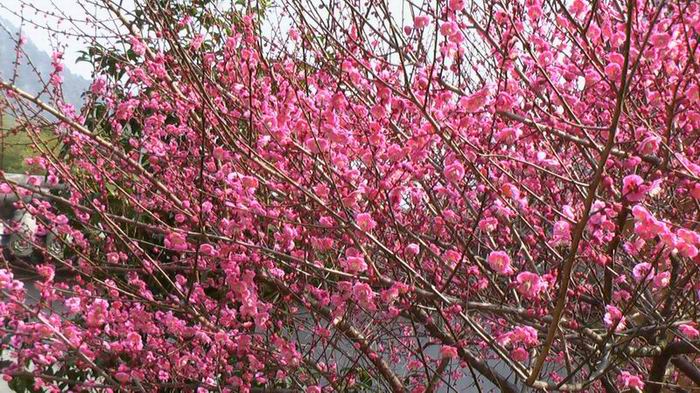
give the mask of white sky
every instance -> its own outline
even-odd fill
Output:
[[[75,32],[75,27],[69,22],[60,22],[61,17],[68,17],[85,22],[87,15],[95,15],[96,9],[92,0],[0,0],[0,17],[12,23],[15,27],[19,26],[21,20],[20,15],[25,19],[41,26],[50,26],[53,30],[63,32]],[[66,67],[72,72],[90,80],[92,70],[89,64],[83,62],[75,64],[75,60],[80,56],[78,52],[86,47],[86,43],[64,34],[57,34],[35,26],[26,21],[23,25],[23,32],[37,47],[50,55],[56,47],[64,50],[64,60]],[[410,17],[404,11],[405,0],[388,0],[390,10],[397,19]],[[88,34],[95,32],[92,25],[82,23]],[[121,0],[130,9],[136,0]],[[270,30],[270,26],[263,26],[263,31]],[[278,13],[280,9],[274,8],[271,12]],[[289,21],[285,21],[283,28],[288,26]],[[99,14],[104,17],[104,10]],[[408,23],[408,18],[403,21]],[[6,55],[0,52],[0,56]],[[1,30],[0,34],[5,34]]]
[[[0,0],[0,17],[19,27],[21,19],[19,15],[23,15],[25,19],[40,25],[47,25],[58,31],[71,31],[74,27],[68,22],[59,22],[59,17],[62,15],[84,21],[86,17],[86,11],[84,7],[92,7],[84,1],[72,0]],[[55,34],[43,29],[34,27],[31,23],[25,22],[23,26],[23,32],[37,47],[50,55],[54,49],[60,47],[64,47],[64,61],[67,68],[72,72],[89,79],[91,72],[91,67],[86,63],[74,63],[79,55],[78,51],[85,48],[85,43],[79,41],[64,34]],[[28,6],[21,7],[23,3],[28,3],[44,12],[38,12]],[[55,16],[46,15],[49,11]]]

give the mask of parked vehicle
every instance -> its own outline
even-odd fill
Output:
[[[40,257],[40,250],[45,249],[52,255],[59,258],[63,256],[64,243],[51,231],[39,231],[39,225],[37,218],[24,209],[18,208],[15,202],[19,201],[19,195],[13,192],[7,193],[0,192],[0,246],[5,257],[10,259],[17,258],[32,260]],[[61,186],[46,183],[43,177],[31,176],[19,174],[5,174],[6,179],[20,185],[30,185],[44,192],[59,188]],[[33,193],[21,198],[27,202],[35,198],[45,198],[39,193]]]

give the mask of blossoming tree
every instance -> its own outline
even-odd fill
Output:
[[[94,44],[88,52],[97,74],[81,111],[60,100],[62,61],[57,54],[48,88],[53,100],[44,102],[14,86],[8,75],[0,81],[5,103],[27,133],[35,136],[42,124],[36,114],[47,114],[63,149],[58,155],[36,139],[34,163],[66,189],[20,203],[41,221],[41,230],[58,234],[66,242],[63,256],[45,252],[40,262],[7,261],[0,274],[5,379],[16,386],[50,390],[210,391],[393,391],[649,391],[700,385],[698,325],[700,177],[700,81],[699,64],[700,5],[691,1],[596,0],[440,1],[281,0],[277,2],[149,1],[132,12],[108,0],[100,4],[118,26],[102,24],[116,39]],[[3,180],[7,192],[36,195],[40,190]],[[37,274],[32,282],[17,279],[19,266]]]

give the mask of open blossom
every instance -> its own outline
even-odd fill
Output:
[[[620,387],[627,388],[635,388],[641,390],[643,389],[645,385],[642,379],[638,376],[630,373],[626,371],[621,371],[619,378]]]
[[[430,17],[426,15],[419,15],[414,18],[414,27],[418,29],[422,29],[426,27],[430,22]]]
[[[571,243],[571,225],[568,221],[564,220],[560,220],[555,223],[553,227],[552,241],[554,245],[567,244]]]
[[[478,225],[479,229],[486,232],[490,232],[495,230],[497,228],[498,224],[498,220],[494,217],[486,217],[479,221]]]
[[[632,202],[638,202],[644,199],[645,196],[648,191],[648,186],[644,186],[644,180],[640,176],[636,175],[627,175],[623,180],[623,196]]]
[[[527,361],[529,357],[529,353],[528,352],[525,348],[521,347],[516,347],[518,348],[513,349],[510,354],[513,359],[520,362],[525,362]]]
[[[445,167],[444,174],[448,181],[452,183],[459,183],[464,176],[465,172],[463,165],[460,162],[456,161]]]
[[[373,219],[370,213],[360,213],[355,216],[355,220],[360,228],[361,229],[366,232],[370,232],[376,227],[376,223]]]
[[[354,299],[362,306],[370,310],[376,309],[376,305],[374,303],[375,294],[369,284],[359,282],[353,285],[352,291]]]
[[[450,9],[456,11],[460,11],[464,9],[465,5],[465,0],[449,0],[448,4]]]
[[[537,331],[533,328],[529,326],[519,326],[511,330],[498,336],[496,340],[501,346],[512,348],[510,353],[514,360],[522,362],[528,361],[529,353],[526,348],[531,348],[537,346],[539,343]]]
[[[143,344],[142,340],[141,335],[135,332],[129,332],[126,337],[124,343],[125,347],[132,351],[141,351],[143,348]]]
[[[12,272],[7,270],[8,269],[0,269],[0,289],[2,289],[11,288],[15,280],[14,279],[13,274]]]
[[[502,194],[506,197],[514,200],[518,200],[520,197],[520,191],[517,186],[511,183],[506,183],[501,186],[501,190]]]
[[[547,282],[543,280],[540,276],[534,273],[530,272],[522,272],[517,275],[516,280],[518,284],[517,286],[517,290],[520,294],[529,299],[535,299],[539,297],[542,291],[544,291],[547,287]]]
[[[696,327],[690,324],[681,324],[678,326],[678,330],[684,335],[690,339],[695,339],[699,337],[700,337],[700,331],[698,331]]]
[[[107,301],[103,299],[96,299],[90,306],[87,313],[87,318],[86,318],[88,326],[93,327],[99,327],[106,322],[107,314],[109,305]]]
[[[348,256],[345,260],[346,271],[350,273],[356,273],[363,272],[367,270],[367,265],[363,256]]]
[[[648,136],[640,142],[637,148],[640,154],[646,155],[650,155],[655,154],[658,150],[662,139],[658,136],[653,134]]]
[[[181,233],[177,232],[172,232],[167,235],[164,241],[165,247],[174,251],[183,251],[187,250],[187,243],[185,235]]]
[[[522,135],[522,130],[519,128],[507,127],[498,132],[496,139],[499,143],[511,144],[518,140]]]
[[[81,301],[80,298],[76,297],[72,297],[65,300],[64,304],[69,311],[69,312],[74,313],[78,313],[80,310]]]
[[[537,330],[529,326],[517,326],[512,330],[502,334],[497,338],[497,342],[505,347],[514,346],[522,346],[533,347],[539,344],[539,342]]]
[[[621,75],[621,66],[618,64],[613,62],[606,65],[606,66],[604,70],[606,75],[613,81],[618,81]]]
[[[633,206],[632,212],[635,219],[635,233],[645,240],[649,240],[655,237],[668,232],[668,228],[665,223],[659,221],[651,215],[651,214],[647,209],[640,205]]]
[[[511,260],[508,254],[502,251],[492,251],[487,258],[487,261],[492,270],[496,272],[501,275],[513,275],[514,271],[511,266]]]
[[[454,21],[446,21],[448,22],[443,22],[443,23],[440,27],[440,33],[445,36],[451,36],[458,32],[459,30],[458,26],[457,25]]]
[[[445,345],[443,345],[440,349],[440,354],[443,359],[450,359],[458,357],[458,351],[456,347]]]
[[[485,87],[476,92],[469,96],[460,98],[459,105],[465,112],[472,113],[477,111],[482,110],[488,98],[489,92],[488,88]]]
[[[204,243],[199,246],[199,252],[204,255],[211,256],[216,256],[217,252],[216,248],[212,245],[208,243]]]
[[[658,33],[652,34],[649,40],[654,47],[659,48],[666,48],[671,40],[671,35],[665,32],[661,32],[663,33]]]
[[[606,327],[611,328],[616,324],[615,331],[618,332],[624,330],[626,322],[626,320],[621,311],[616,307],[612,305],[606,305],[606,312],[604,316],[604,322]]]
[[[38,274],[43,277],[46,281],[51,281],[54,279],[55,275],[55,270],[53,266],[44,264],[46,265],[41,265],[36,268]]]
[[[130,43],[132,51],[138,56],[142,56],[145,54],[146,50],[145,46],[142,41],[138,37],[132,36],[130,39]]]
[[[637,282],[643,281],[649,281],[653,279],[655,274],[654,275],[653,267],[648,263],[644,262],[636,265],[633,269],[633,276]]]
[[[405,250],[408,255],[412,255],[413,256],[418,255],[420,251],[420,247],[419,245],[414,243],[411,243],[406,246]]]
[[[106,79],[102,77],[99,77],[94,80],[91,86],[91,92],[95,94],[102,94],[105,92],[106,88]]]
[[[652,281],[652,285],[654,289],[661,289],[666,287],[669,285],[671,276],[670,272],[666,271],[655,275]]]

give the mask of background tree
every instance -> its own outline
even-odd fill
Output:
[[[12,382],[32,380],[32,389],[78,389],[258,391],[463,391],[467,390],[654,391],[698,385],[698,214],[700,210],[698,43],[700,8],[694,1],[479,1],[417,2],[283,0],[267,3],[196,1],[148,1],[133,12],[107,0],[100,4],[119,25],[110,32],[117,39],[95,43],[85,54],[97,67],[86,105],[79,113],[60,99],[60,78],[51,78],[55,102],[45,104],[3,79],[1,89],[31,135],[36,111],[52,115],[64,149],[59,155],[37,143],[36,163],[68,189],[26,207],[44,221],[44,228],[64,236],[67,249],[62,258],[48,254],[36,267],[38,296],[30,299],[9,262],[0,275],[5,354],[13,360],[3,371]],[[2,188],[27,193],[8,180]],[[57,55],[54,75],[63,70]]]

